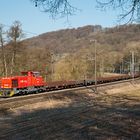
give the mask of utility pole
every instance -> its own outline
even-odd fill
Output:
[[[124,67],[123,58],[122,61],[122,75],[124,72]]]
[[[134,56],[134,51],[132,51],[132,77],[134,81],[135,68],[134,65],[135,67]]]
[[[120,75],[122,73],[122,69],[120,64]]]
[[[97,93],[97,50],[96,46],[97,48],[96,42],[97,44],[97,40],[90,40],[90,42],[94,42],[94,57],[95,61],[94,66],[94,74],[95,88],[95,93]]]
[[[97,59],[96,52],[97,54],[96,50],[97,52],[96,45],[96,41],[97,43],[96,39],[94,42],[95,52],[95,93],[97,93]]]
[[[54,70],[54,55],[55,54],[51,53],[51,79],[53,82]]]

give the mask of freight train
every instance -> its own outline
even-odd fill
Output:
[[[18,76],[6,77],[0,79],[0,96],[5,97],[9,97],[20,94],[22,95],[25,94],[36,93],[48,91],[53,90],[58,90],[62,89],[78,87],[83,86],[93,85],[95,84],[95,80],[83,80],[75,81],[77,80],[71,81],[64,81],[48,82],[44,82],[43,78],[41,77],[39,72],[32,71],[28,71],[26,72],[21,72],[22,76]],[[116,81],[129,79],[132,78],[130,75],[122,75],[118,76],[108,77],[101,78],[97,78],[97,84],[99,84]],[[135,78],[139,77],[139,74],[135,74],[134,76]]]

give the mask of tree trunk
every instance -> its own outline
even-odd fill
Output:
[[[3,68],[4,70],[3,69],[4,76],[7,76],[7,65],[5,52],[3,40],[2,33],[1,31],[0,38],[1,45],[2,51],[2,58]]]
[[[14,40],[13,49],[11,61],[11,73],[10,71],[11,75],[13,75],[15,71],[16,57],[17,45],[17,41],[15,36]]]

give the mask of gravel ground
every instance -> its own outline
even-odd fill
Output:
[[[99,88],[99,93],[95,94],[91,88],[88,88],[84,90],[72,92],[62,93],[52,95],[50,94],[45,101],[32,104],[28,104],[15,108],[10,107],[10,109],[0,108],[0,139],[5,140],[29,140],[27,139],[36,140],[97,140],[133,140],[140,140],[140,81],[133,83],[121,84],[116,86]]]

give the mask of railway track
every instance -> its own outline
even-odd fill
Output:
[[[58,94],[62,92],[66,92],[71,91],[80,90],[88,88],[92,89],[93,93],[94,91],[94,89],[95,85],[90,85],[90,86],[74,87],[76,88],[64,89],[59,90],[44,92],[45,93],[32,94],[21,96],[17,96],[10,98],[0,98],[0,108],[4,108],[6,109],[11,108],[15,108],[19,106],[23,106],[22,105],[34,103],[38,101],[43,101],[47,99],[47,97],[48,97],[52,94]],[[126,82],[131,82],[139,80],[140,78],[136,78],[134,79],[124,80],[112,82],[102,84],[98,84],[97,86],[98,88],[101,87],[109,86],[118,84]]]

